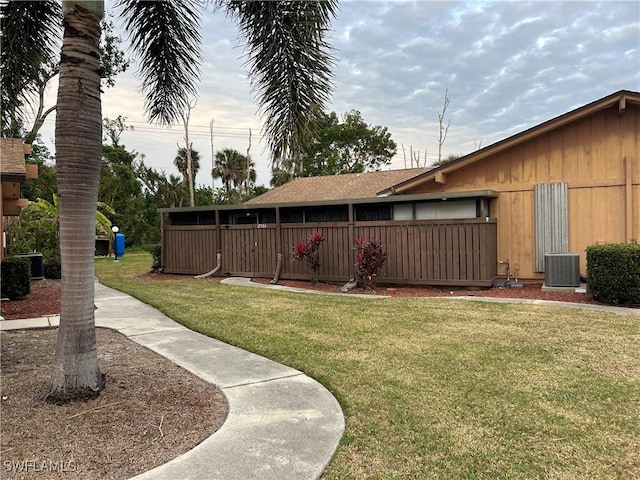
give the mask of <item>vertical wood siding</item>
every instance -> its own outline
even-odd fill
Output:
[[[165,272],[197,275],[211,270],[215,265],[217,249],[222,253],[222,275],[270,277],[274,274],[277,262],[277,234],[281,237],[283,260],[280,277],[284,279],[309,278],[309,272],[305,264],[291,259],[295,244],[302,239],[306,239],[318,231],[325,239],[320,250],[320,280],[342,282],[353,278],[354,266],[349,263],[349,254],[357,238],[380,239],[389,257],[379,282],[395,284],[491,286],[497,274],[497,225],[495,219],[476,219],[443,221],[431,220],[372,222],[338,223],[263,225],[226,225],[221,227],[220,234],[221,242],[218,246],[216,226],[165,226],[163,242],[165,265]],[[353,239],[349,234],[349,227],[353,228]]]
[[[579,253],[582,273],[586,270],[586,247],[596,243],[617,243],[640,238],[640,107],[628,103],[625,112],[620,116],[617,106],[599,112],[448,174],[446,185],[429,182],[404,193],[409,194],[468,191],[483,188],[499,192],[499,197],[490,201],[491,216],[498,220],[498,260],[510,262],[513,274],[516,268],[521,279],[542,280],[543,276],[536,262],[535,185],[562,182],[568,185],[568,251]],[[502,276],[506,273],[503,266],[499,271]]]

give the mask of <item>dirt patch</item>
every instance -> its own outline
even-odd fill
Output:
[[[102,372],[106,374],[107,384],[98,399],[58,406],[45,403],[42,397],[48,387],[55,349],[56,329],[1,332],[1,368],[2,376],[1,395],[2,419],[1,428],[1,478],[72,479],[125,479],[165,463],[196,446],[220,427],[227,415],[227,404],[223,394],[215,387],[191,374],[163,357],[109,329],[97,329],[99,360]]]

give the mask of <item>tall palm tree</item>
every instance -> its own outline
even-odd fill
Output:
[[[62,278],[62,304],[60,325],[50,389],[48,396],[52,402],[97,395],[105,384],[97,360],[94,314],[94,286],[93,265],[95,216],[102,147],[99,59],[100,20],[104,14],[104,1],[65,0],[63,4],[63,34],[55,131],[60,219]],[[326,104],[331,91],[333,58],[325,38],[337,8],[337,0],[253,2],[216,0],[214,5],[238,23],[242,37],[246,40],[247,61],[252,85],[264,117],[265,132],[275,161],[298,155],[308,138],[313,110]],[[167,126],[178,119],[196,93],[201,58],[199,26],[200,8],[204,3],[185,0],[150,2],[139,0],[118,0],[117,5],[138,60],[147,114],[150,120]],[[29,26],[45,33],[42,38],[51,38],[57,30],[55,14]],[[3,25],[3,35],[14,39],[16,32],[5,31],[5,24],[14,29],[21,29],[32,11],[28,8]],[[10,55],[20,55],[18,47],[27,53],[22,56],[31,66],[43,60],[39,56],[28,56],[39,44],[12,45]],[[41,2],[49,7],[54,2]],[[32,6],[40,2],[24,2]]]
[[[246,177],[246,170],[247,160],[246,156],[234,149],[226,148],[215,153],[215,161],[212,176],[216,179],[221,179],[227,198],[231,198],[232,191],[242,184]]]
[[[187,194],[185,186],[184,179],[172,174],[171,174],[161,188],[161,193],[164,198],[166,205],[173,208],[183,206],[186,194]]]
[[[195,184],[195,179],[200,167],[199,163],[200,161],[200,157],[199,152],[190,147],[191,161],[191,173],[189,176],[188,167],[187,151],[186,147],[180,147],[174,160],[174,164],[182,176],[185,182],[188,182],[191,177],[191,183],[188,187],[190,191],[193,191]]]

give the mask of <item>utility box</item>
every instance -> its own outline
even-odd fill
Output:
[[[96,236],[95,245],[95,257],[105,257],[110,256],[111,252],[111,246],[112,246],[110,237],[105,236]]]
[[[30,271],[31,275],[31,280],[40,280],[44,279],[44,270],[43,253],[30,253],[28,254],[20,254],[15,256],[27,258],[31,261],[31,267]]]
[[[121,233],[116,233],[115,235],[114,246],[114,250],[115,256],[116,258],[124,256],[125,252],[125,235]]]
[[[579,253],[547,253],[545,256],[545,284],[549,287],[580,287]]]

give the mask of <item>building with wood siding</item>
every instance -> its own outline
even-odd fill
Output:
[[[640,92],[619,91],[435,169],[388,188],[380,194],[393,195],[411,195],[444,192],[458,193],[483,188],[498,192],[497,196],[489,201],[490,216],[497,219],[497,253],[499,261],[509,261],[512,272],[524,279],[544,280],[544,253],[577,252],[580,256],[580,270],[586,272],[585,248],[591,244],[628,242],[640,239]]]
[[[609,242],[625,242],[640,238],[640,118],[640,93],[620,91],[432,170],[416,169],[297,179],[241,205],[162,209],[163,264],[166,272],[199,274],[210,270],[219,256],[223,263],[217,274],[290,278],[306,277],[304,267],[291,261],[292,244],[318,230],[328,239],[322,248],[320,280],[345,281],[354,276],[353,241],[360,236],[380,238],[389,253],[384,282],[435,285],[488,286],[508,273],[521,279],[543,281],[546,253],[578,252],[581,272],[586,270],[584,249],[590,244]]]
[[[4,256],[5,252],[4,233],[4,217],[15,216],[19,215],[20,209],[29,203],[26,199],[21,198],[21,185],[24,180],[28,178],[37,178],[38,174],[38,170],[37,165],[26,164],[25,160],[25,156],[31,153],[31,145],[23,143],[22,139],[10,138],[0,138],[0,232],[2,232],[2,248],[0,248],[0,261]]]

